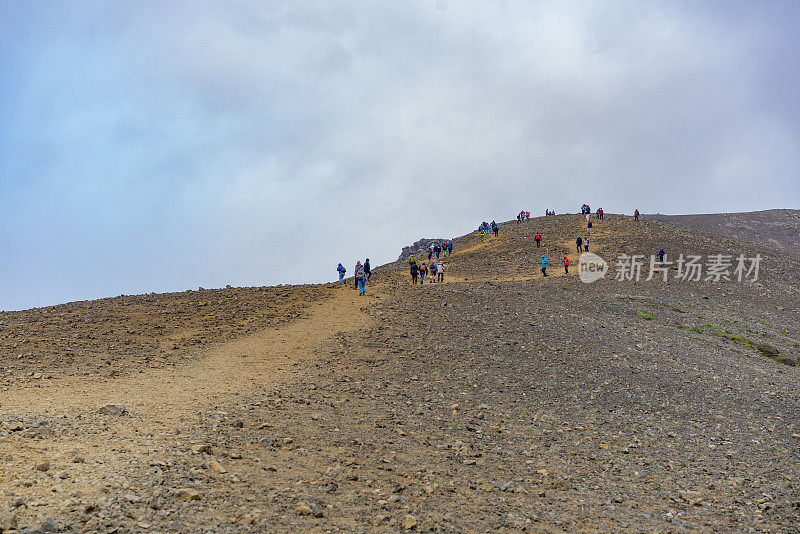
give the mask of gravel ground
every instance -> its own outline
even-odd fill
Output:
[[[574,250],[574,239],[586,223],[575,214],[502,225],[500,237],[482,244],[474,234],[457,240],[444,284],[412,286],[401,261],[379,268],[366,298],[353,300],[351,287],[319,287],[322,301],[342,304],[342,318],[366,314],[366,320],[324,339],[272,381],[237,390],[182,413],[179,422],[166,423],[140,411],[99,413],[96,406],[22,413],[0,412],[0,530],[112,532],[391,531],[649,531],[796,532],[800,521],[800,387],[797,360],[800,350],[798,268],[767,250],[656,222],[614,217],[596,223],[591,247],[608,260],[620,253],[653,253],[663,246],[669,253],[762,253],[762,277],[754,284],[698,282],[617,282],[613,277],[583,285],[574,274],[540,278],[533,235],[542,232],[553,275],[564,273],[555,260]],[[123,373],[132,373],[138,362],[117,358]]]

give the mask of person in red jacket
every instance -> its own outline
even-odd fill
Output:
[[[540,234],[538,233],[536,233],[535,238],[537,248],[541,247],[540,246],[541,240],[542,239]]]
[[[562,263],[564,267],[565,271],[565,274],[568,274],[568,270],[570,263],[570,261],[566,254],[565,256],[564,254],[564,258]]]

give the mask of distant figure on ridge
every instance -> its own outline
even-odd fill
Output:
[[[369,281],[371,277],[371,273],[370,260],[367,258],[365,261],[363,270],[366,276],[366,282],[370,282]]]
[[[346,271],[346,270],[341,263],[339,263],[337,269],[339,277],[339,283],[340,285],[344,283],[344,279]]]
[[[493,220],[491,224],[491,227],[495,237],[499,236],[498,235],[499,228],[496,222]]]
[[[634,220],[637,221],[639,220],[639,210],[637,209],[635,209],[634,214]]]

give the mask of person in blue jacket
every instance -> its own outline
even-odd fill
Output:
[[[542,255],[541,263],[541,267],[542,275],[546,277],[547,276],[546,270],[548,261],[544,255]]]
[[[343,284],[344,278],[346,271],[346,270],[341,263],[339,263],[337,269],[337,270],[339,274],[339,284]]]

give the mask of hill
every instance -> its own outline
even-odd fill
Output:
[[[650,214],[643,217],[717,234],[733,239],[755,243],[787,255],[800,256],[800,210],[777,209],[753,212],[714,214],[676,215]]]
[[[165,531],[188,532],[307,531],[748,531],[787,532],[800,524],[800,388],[799,269],[770,248],[655,220],[609,215],[593,224],[590,248],[610,263],[605,278],[583,284],[574,267],[565,275],[560,260],[566,254],[577,264],[576,236],[585,234],[586,220],[569,214],[501,224],[500,236],[482,242],[474,232],[455,240],[454,256],[445,259],[445,283],[412,286],[405,259],[376,268],[365,297],[358,297],[350,284],[245,288],[120,298],[2,315],[0,363],[6,374],[0,401],[0,529],[33,527],[85,531]],[[730,265],[729,280],[706,278],[717,254],[762,258],[758,276],[746,272],[741,283]],[[683,280],[679,256],[700,255],[705,270],[700,280]],[[644,255],[640,280],[616,280],[617,271],[627,265],[624,256]],[[667,250],[667,282],[660,275],[646,281],[652,253]],[[541,254],[550,260],[549,277],[540,276]],[[537,231],[544,237],[541,249],[532,240]],[[26,343],[22,360],[14,352]]]

